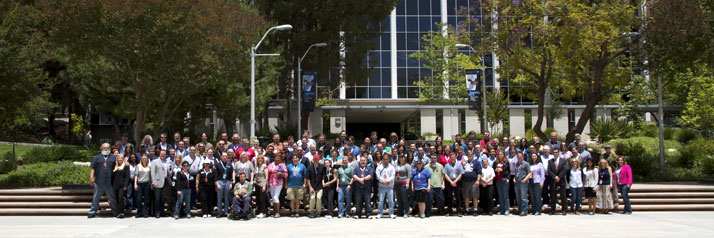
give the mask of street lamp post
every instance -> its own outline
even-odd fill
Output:
[[[485,69],[483,59],[484,58],[480,56],[479,58],[481,62],[480,61],[481,67],[481,74],[483,81],[482,83],[481,81],[482,91],[482,101],[483,105],[482,107],[484,127],[485,130],[488,130],[488,125],[486,109],[487,105],[486,100],[486,90],[485,83],[486,85],[485,73]],[[475,49],[469,45],[465,44],[456,44],[455,47],[460,48],[468,48],[475,53],[476,53]]]
[[[327,43],[317,43],[312,45],[307,49],[303,55],[303,56],[298,59],[298,70],[297,74],[298,80],[298,122],[297,132],[299,137],[303,136],[302,135],[302,110],[301,112],[302,106],[301,108],[302,103],[301,99],[302,91],[302,85],[301,66],[301,62],[306,56],[312,47],[322,47],[327,46]]]
[[[292,29],[292,25],[286,24],[272,27],[268,29],[259,42],[255,45],[251,46],[251,50],[250,54],[251,58],[251,102],[250,125],[250,136],[251,140],[255,138],[255,122],[256,124],[255,117],[255,56],[279,56],[279,54],[255,54],[258,48],[262,42],[266,37],[270,31],[275,30],[288,30]]]

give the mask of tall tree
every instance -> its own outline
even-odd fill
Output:
[[[248,33],[265,24],[264,20],[255,14],[249,14],[241,5],[220,1],[175,1],[159,0],[151,1],[133,0],[125,1],[43,0],[38,3],[51,27],[50,32],[51,40],[63,55],[67,55],[68,72],[80,81],[76,85],[84,103],[93,105],[103,111],[134,121],[134,138],[138,141],[139,137],[147,128],[156,132],[163,130],[170,124],[181,124],[190,109],[208,103],[208,97],[213,93],[209,90],[217,84],[233,84],[224,81],[230,73],[233,78],[242,78],[234,68],[244,68],[246,64],[228,65],[227,50],[236,53]],[[272,95],[258,95],[261,99]]]

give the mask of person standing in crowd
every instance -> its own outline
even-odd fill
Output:
[[[614,172],[615,168],[618,168],[618,157],[614,151],[613,152],[610,144],[606,144],[604,148],[605,152],[601,154],[600,159],[605,159],[608,163],[608,167],[610,168],[610,172],[612,182],[610,194],[612,196],[612,200],[614,205],[614,211],[618,210],[619,206],[619,201],[617,187],[618,182],[618,178]]]
[[[265,157],[261,154],[257,154],[256,159],[256,171],[254,185],[259,214],[256,218],[264,218],[268,213],[266,202],[266,194],[268,177],[269,173],[265,161]]]
[[[343,217],[350,218],[351,202],[351,185],[353,180],[352,175],[353,168],[350,163],[349,159],[344,159],[340,161],[342,165],[337,170],[337,176],[339,181],[338,194],[338,219]],[[348,158],[352,158],[355,156],[349,155]]]
[[[626,159],[623,157],[618,157],[618,167],[616,173],[618,178],[617,183],[618,183],[618,187],[623,198],[625,208],[624,209],[623,214],[631,214],[632,210],[629,197],[629,191],[632,185],[632,170]]]
[[[166,157],[166,150],[161,150],[159,154],[159,159],[156,159],[151,162],[151,178],[154,196],[154,201],[153,205],[154,209],[154,214],[157,219],[164,215],[162,214],[165,201],[166,186],[172,186],[168,181],[169,169],[171,163]]]
[[[189,175],[190,173],[189,181],[189,185],[191,190],[191,194],[190,201],[192,209],[195,209],[198,196],[198,192],[196,188],[197,188],[196,179],[195,179],[197,175],[202,169],[203,164],[202,163],[203,158],[196,154],[196,146],[190,146],[188,150],[188,154],[183,157],[183,161],[189,162]]]
[[[234,197],[232,202],[233,206],[233,211],[235,214],[233,218],[248,218],[249,210],[251,199],[251,195],[253,191],[252,183],[247,181],[245,173],[241,172],[238,177],[238,181],[235,185],[234,190]]]
[[[516,165],[518,162],[518,154],[519,152],[523,153],[526,158],[530,158],[525,155],[527,151],[527,147],[526,145],[526,150],[522,151],[509,152],[508,160],[510,172],[510,177],[508,178],[509,184],[509,197],[511,198],[509,206],[513,207],[517,207],[517,204],[518,200],[516,196],[515,189],[515,182],[513,182],[516,174]]]
[[[230,194],[232,187],[233,168],[231,164],[228,160],[228,153],[224,152],[221,155],[221,160],[215,165],[216,171],[215,176],[215,184],[217,195],[217,207],[218,213],[216,218],[219,218],[223,216],[227,216],[229,213],[231,198]]]
[[[151,171],[149,161],[147,155],[143,154],[139,163],[136,168],[136,173],[134,177],[134,189],[136,192],[135,200],[136,198],[137,210],[136,217],[142,217],[147,218],[149,215],[149,195],[151,184]]]
[[[509,180],[511,172],[510,165],[510,161],[506,158],[505,153],[499,153],[498,158],[494,164],[495,180],[494,178],[497,193],[498,195],[498,206],[500,215],[510,215],[510,207],[509,184]],[[517,154],[516,149],[509,151],[509,155],[510,153]]]
[[[440,216],[444,214],[444,195],[443,190],[445,186],[443,178],[444,177],[443,170],[443,166],[437,162],[437,154],[430,154],[430,163],[425,166],[431,176],[430,175],[429,184],[428,197],[426,203],[426,217],[430,217],[433,203],[436,202],[437,212]],[[415,201],[417,195],[415,193]]]
[[[480,180],[482,172],[482,166],[480,160],[474,158],[472,152],[470,152],[471,156],[468,156],[466,160],[462,161],[463,170],[464,170],[462,182],[462,193],[464,201],[465,213],[467,216],[470,211],[470,204],[473,200],[473,215],[478,216],[479,199],[480,195],[479,190]]]
[[[130,171],[124,159],[124,155],[120,154],[116,156],[116,161],[115,165],[113,169],[113,182],[112,184],[113,190],[117,199],[117,210],[119,214],[115,217],[120,218],[124,218],[125,206],[126,199],[125,198],[125,194],[128,189],[129,182],[130,176]]]
[[[545,145],[550,147],[552,149],[550,150],[560,149],[562,144],[561,142],[557,140],[557,132],[552,132],[550,135],[550,140],[545,143]]]
[[[518,152],[517,157],[518,161],[515,166],[516,170],[514,179],[516,196],[518,203],[518,210],[521,216],[526,216],[528,212],[528,199],[527,195],[529,183],[528,180],[532,175],[531,170],[531,166],[528,162],[524,161],[524,157],[523,152]],[[537,160],[538,156],[535,155]]]
[[[355,200],[356,212],[354,218],[360,219],[363,205],[365,208],[365,215],[368,219],[372,212],[370,205],[370,200],[372,184],[372,178],[373,170],[371,166],[367,166],[367,159],[365,156],[361,156],[359,162],[359,167],[356,167],[353,171],[353,179],[355,191]]]
[[[327,160],[324,162],[325,172],[322,178],[322,185],[324,193],[326,197],[327,205],[327,213],[324,218],[331,219],[333,214],[334,208],[334,199],[335,193],[337,189],[336,182],[337,184],[337,169],[331,165],[333,161]]]
[[[536,215],[541,215],[542,211],[542,206],[543,202],[541,194],[543,189],[546,175],[546,171],[541,159],[537,154],[533,153],[531,156],[530,167],[531,175],[529,176],[528,187],[528,191],[530,195],[532,204],[533,214]],[[527,207],[527,201],[526,204]]]
[[[203,169],[198,173],[197,173],[195,185],[196,186],[196,190],[200,195],[200,199],[202,202],[202,212],[203,218],[207,218],[211,217],[210,211],[212,207],[212,201],[216,201],[216,189],[215,185],[216,183],[215,178],[217,177],[211,165],[211,160],[207,159],[203,159],[202,163]]]
[[[412,173],[410,181],[412,185],[411,188],[414,193],[414,200],[416,201],[419,211],[419,215],[421,219],[425,218],[425,212],[428,193],[430,193],[432,189],[431,186],[432,181],[431,178],[431,174],[429,169],[425,169],[423,161],[419,160],[417,164],[416,168]],[[434,166],[440,166],[440,164],[436,163],[436,155],[432,155],[432,159]],[[405,219],[408,215],[405,212]],[[436,175],[442,176],[441,173]],[[443,209],[443,204],[441,205],[442,209]]]
[[[287,170],[285,164],[282,163],[282,154],[279,152],[275,153],[273,161],[267,168],[268,172],[268,181],[270,198],[274,211],[274,217],[279,219],[280,215],[280,202],[279,198],[284,185],[284,181],[287,176]]]
[[[136,209],[136,191],[134,188],[134,180],[136,173],[137,164],[139,163],[138,158],[135,153],[128,153],[124,156],[127,158],[126,165],[129,170],[129,175],[130,175],[126,192],[125,197],[127,211],[130,211]],[[128,146],[132,144],[128,144]]]
[[[454,213],[454,206],[456,206],[456,214],[461,216],[461,203],[462,205],[461,197],[462,199],[461,181],[464,171],[460,163],[456,163],[455,153],[451,151],[449,161],[444,168],[444,175],[446,187],[445,192],[446,192],[447,214],[453,217]]]
[[[571,195],[570,212],[580,216],[580,211],[581,207],[585,173],[584,175],[583,171],[577,158],[572,158],[570,164],[570,168],[568,177],[569,179],[569,186],[571,191]],[[565,206],[563,209],[565,210]]]
[[[595,212],[596,194],[595,189],[598,184],[598,170],[595,163],[592,159],[585,160],[585,166],[582,170],[585,178],[584,183],[584,190],[585,198],[588,199],[588,204],[590,212],[588,213],[593,216]]]
[[[303,188],[305,187],[307,182],[306,175],[307,170],[305,166],[299,162],[298,155],[293,154],[291,161],[293,162],[287,165],[288,177],[288,186],[286,199],[290,201],[290,207],[293,217],[298,217],[298,211],[300,206],[300,202],[304,196],[304,192]]]
[[[234,163],[233,162],[234,175],[235,173],[234,179],[237,180],[240,173],[242,173],[246,174],[246,179],[250,182],[254,180],[254,166],[252,162],[250,162],[249,158],[249,154],[246,152],[239,154],[239,160]]]
[[[560,152],[558,148],[553,148],[553,159],[549,160],[548,171],[548,175],[550,178],[550,212],[550,216],[555,214],[557,199],[559,193],[560,197],[562,210],[562,215],[566,216],[567,212],[567,202],[566,183],[568,167],[568,161],[560,158],[559,153]]]
[[[398,163],[396,167],[396,181],[394,189],[396,194],[398,205],[398,210],[397,215],[407,218],[410,212],[409,210],[410,206],[409,195],[407,195],[411,192],[410,185],[410,179],[412,175],[412,168],[406,161],[406,157],[411,155],[407,154],[408,155],[400,155],[398,159]],[[418,163],[420,159],[414,159]],[[421,161],[423,166],[424,161]],[[423,200],[426,202],[426,199]]]
[[[110,145],[104,142],[101,146],[101,154],[94,157],[91,164],[91,169],[89,183],[93,188],[93,195],[92,204],[88,214],[88,218],[94,218],[97,210],[100,209],[99,203],[101,196],[105,195],[109,198],[109,202],[113,216],[118,216],[119,214],[116,198],[113,188],[112,179],[112,171],[116,163],[116,157],[111,154]]]
[[[187,220],[191,218],[191,208],[190,201],[191,191],[189,182],[191,178],[189,171],[190,164],[186,161],[181,162],[181,170],[175,174],[176,180],[175,178],[176,201],[174,209],[174,218],[178,221],[181,207],[183,204]],[[178,155],[177,158],[181,158]]]
[[[175,205],[178,199],[177,194],[178,189],[175,185],[176,181],[176,176],[182,169],[182,156],[178,155],[172,153],[173,149],[169,152],[174,155],[173,159],[174,163],[171,164],[169,168],[169,180],[170,186],[167,190],[167,199],[168,203],[167,208],[167,214],[173,217]]]
[[[307,182],[306,181],[309,194],[309,218],[315,218],[319,217],[322,210],[323,182],[323,177],[325,174],[325,166],[320,163],[320,155],[314,154],[312,163],[309,166],[306,176]]]
[[[612,185],[612,172],[606,159],[601,159],[598,166],[598,184],[596,188],[597,198],[597,208],[601,210],[603,214],[609,214],[609,210],[613,208],[613,202],[610,188]]]
[[[485,209],[486,209],[485,213],[492,217],[493,213],[493,193],[494,195],[493,181],[495,178],[495,172],[492,167],[489,166],[489,159],[484,159],[482,163],[482,175],[480,179],[481,181],[482,201],[485,201],[486,204]]]
[[[388,204],[389,216],[393,219],[397,217],[394,214],[394,195],[393,191],[395,174],[395,168],[390,164],[390,155],[382,155],[382,162],[377,167],[375,176],[379,182],[378,193],[378,213],[376,217],[377,219],[382,217],[385,199],[387,200]]]

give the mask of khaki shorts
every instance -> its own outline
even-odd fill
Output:
[[[287,200],[293,201],[297,200],[298,201],[302,200],[304,197],[304,189],[300,188],[288,187],[286,197]]]

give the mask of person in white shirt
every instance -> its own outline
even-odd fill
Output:
[[[379,196],[378,209],[378,214],[375,218],[380,218],[383,213],[383,209],[384,201],[386,198],[388,203],[389,209],[389,214],[390,218],[394,219],[397,217],[394,213],[394,196],[393,192],[395,173],[396,172],[394,166],[390,162],[390,156],[386,155],[382,155],[382,163],[380,163],[376,170],[376,176],[379,183],[378,192]]]
[[[495,172],[492,167],[489,166],[489,160],[485,158],[482,162],[482,169],[481,184],[482,188],[480,189],[482,194],[481,200],[486,202],[486,212],[489,216],[493,216],[493,190],[494,192],[493,185],[493,181],[495,177]]]

